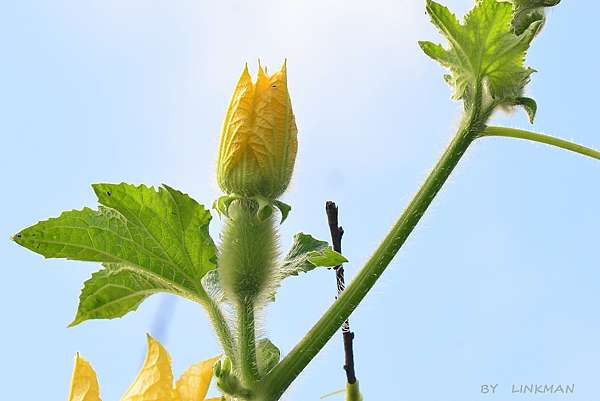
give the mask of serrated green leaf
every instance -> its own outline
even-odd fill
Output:
[[[427,9],[432,21],[449,42],[449,49],[430,42],[420,42],[420,46],[426,54],[449,69],[451,73],[445,78],[454,89],[454,99],[464,99],[466,105],[473,104],[475,93],[482,92],[498,103],[504,103],[508,100],[519,97],[534,70],[524,67],[524,58],[531,41],[541,26],[539,22],[529,25],[522,34],[516,36],[512,29],[513,7],[511,3],[494,0],[479,0],[471,11],[466,15],[462,24],[448,8],[433,1],[427,0]],[[479,86],[482,90],[478,91]]]
[[[194,288],[201,288],[200,280],[206,272],[215,268],[216,264],[216,249],[208,231],[208,226],[211,219],[210,211],[187,195],[165,185],[157,190],[143,185],[137,187],[129,184],[95,184],[93,187],[101,204],[114,209],[121,213],[127,220],[127,226],[134,237],[138,236],[153,247],[175,266],[193,282]]]
[[[256,351],[257,365],[259,372],[260,376],[263,377],[279,362],[280,358],[280,350],[269,339],[263,338],[258,341],[256,345]]]
[[[301,272],[307,272],[317,267],[332,267],[347,262],[346,258],[332,249],[326,241],[317,240],[309,234],[299,233],[294,236],[292,247],[284,259],[281,269],[282,279],[291,275],[297,275]]]
[[[176,287],[172,286],[166,281],[142,271],[125,265],[107,263],[104,268],[92,274],[91,278],[85,282],[80,295],[80,300],[76,317],[69,326],[74,326],[84,321],[92,319],[111,319],[121,317],[131,311],[135,311],[146,298],[158,292],[167,292],[177,294],[189,298],[194,296],[188,292],[182,292]]]
[[[88,208],[64,212],[58,217],[42,221],[16,234],[13,239],[21,245],[48,258],[63,258],[75,260],[99,262],[109,264],[105,269],[94,274],[83,289],[81,303],[74,324],[90,318],[108,318],[121,316],[137,307],[142,300],[154,292],[167,291],[200,301],[207,296],[201,285],[201,278],[216,266],[216,248],[207,230],[211,217],[206,209],[188,196],[165,185],[157,191],[150,187],[125,184],[97,184],[93,186],[101,205],[96,211]]]
[[[559,4],[561,0],[512,0],[515,5],[514,14],[512,24],[514,31],[517,35],[523,32],[532,24],[539,21],[543,23],[545,19],[545,8],[555,6]]]

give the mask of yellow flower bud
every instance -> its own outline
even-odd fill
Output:
[[[226,194],[236,194],[249,197],[260,196],[273,200],[278,198],[288,187],[293,170],[297,151],[297,129],[287,86],[286,64],[284,63],[281,70],[269,76],[259,64],[258,78],[254,84],[246,66],[237,85],[227,110],[221,134],[218,155],[217,176],[219,185]]]

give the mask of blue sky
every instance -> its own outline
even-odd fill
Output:
[[[219,130],[230,94],[246,60],[255,72],[258,57],[273,70],[288,58],[289,84],[299,130],[299,156],[291,190],[284,196],[294,209],[281,230],[282,249],[286,249],[294,232],[303,231],[328,239],[323,202],[334,199],[339,205],[349,277],[357,271],[414,193],[456,129],[461,105],[452,101],[440,67],[420,52],[417,39],[442,40],[428,22],[423,2],[406,0],[338,1],[331,0],[226,2],[146,0],[36,1],[0,2],[0,89],[1,172],[4,189],[0,199],[4,289],[0,294],[3,319],[0,341],[4,361],[0,376],[4,399],[66,399],[73,359],[77,350],[94,364],[99,376],[103,400],[118,400],[137,372],[145,349],[144,333],[154,331],[171,352],[176,376],[192,363],[219,352],[204,313],[196,304],[156,295],[123,319],[87,322],[75,328],[65,328],[74,316],[81,284],[99,267],[92,263],[46,260],[11,243],[8,239],[16,230],[64,210],[96,205],[90,184],[95,182],[168,183],[208,205],[219,194],[213,171]],[[499,384],[497,400],[512,399],[510,385],[530,383],[575,383],[576,390],[569,400],[588,401],[596,395],[600,356],[600,270],[598,264],[600,163],[540,145],[491,137],[474,144],[403,249],[350,321],[356,336],[357,373],[367,399],[475,401],[486,398],[479,393],[480,384]],[[549,14],[549,23],[529,53],[528,64],[538,70],[527,92],[538,100],[539,112],[534,128],[600,149],[600,137],[595,121],[600,90],[597,23],[600,3],[565,0]],[[334,299],[334,274],[324,269],[286,282],[260,329],[286,353]],[[341,338],[335,337],[282,398],[309,401],[343,386]],[[494,116],[494,123],[529,128],[524,112]],[[168,314],[169,330],[157,330],[155,322],[159,309]],[[446,0],[460,15],[470,7],[471,0]],[[211,231],[217,234],[220,223],[216,218]]]

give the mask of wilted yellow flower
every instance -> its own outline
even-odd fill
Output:
[[[220,401],[219,397],[204,400],[213,374],[213,366],[219,358],[218,356],[201,362],[191,367],[183,373],[174,386],[171,365],[171,359],[168,353],[160,343],[148,335],[148,351],[143,366],[134,382],[121,399],[121,401]],[[89,362],[77,354],[71,384],[68,401],[100,401],[99,388],[96,374]]]
[[[284,192],[289,184],[294,166],[297,150],[297,129],[287,86],[286,64],[284,63],[281,70],[269,76],[260,64],[257,79],[254,84],[246,66],[237,85],[227,110],[221,134],[218,155],[217,178],[221,189],[228,194],[236,194],[250,197],[259,195],[269,199],[276,199]]]

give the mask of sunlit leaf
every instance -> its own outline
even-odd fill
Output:
[[[426,54],[450,70],[450,74],[445,78],[454,89],[454,98],[464,100],[467,107],[478,100],[474,98],[477,94],[491,97],[492,101],[500,104],[512,101],[522,95],[525,85],[529,82],[530,76],[534,70],[524,66],[525,55],[531,41],[541,27],[541,21],[533,22],[518,35],[512,29],[513,13],[513,4],[504,1],[490,0],[479,0],[471,11],[466,15],[462,24],[448,8],[431,0],[427,0],[427,10],[433,23],[448,41],[448,48],[426,41],[419,43]]]
[[[62,213],[59,217],[42,221],[16,234],[13,238],[19,244],[49,258],[64,258],[76,260],[101,262],[105,264],[105,268],[96,273],[86,282],[81,294],[78,312],[73,324],[92,318],[114,318],[136,309],[145,298],[159,291],[170,292],[200,302],[207,297],[200,283],[203,276],[216,267],[216,248],[207,230],[211,217],[206,209],[188,196],[167,186],[157,189],[126,184],[94,184],[94,189],[102,206],[95,210],[87,208]]]
[[[284,259],[281,269],[282,278],[292,275],[297,275],[301,272],[307,272],[317,267],[333,267],[341,264],[347,262],[346,258],[333,250],[326,241],[317,240],[309,234],[299,233],[294,236],[292,247]]]

